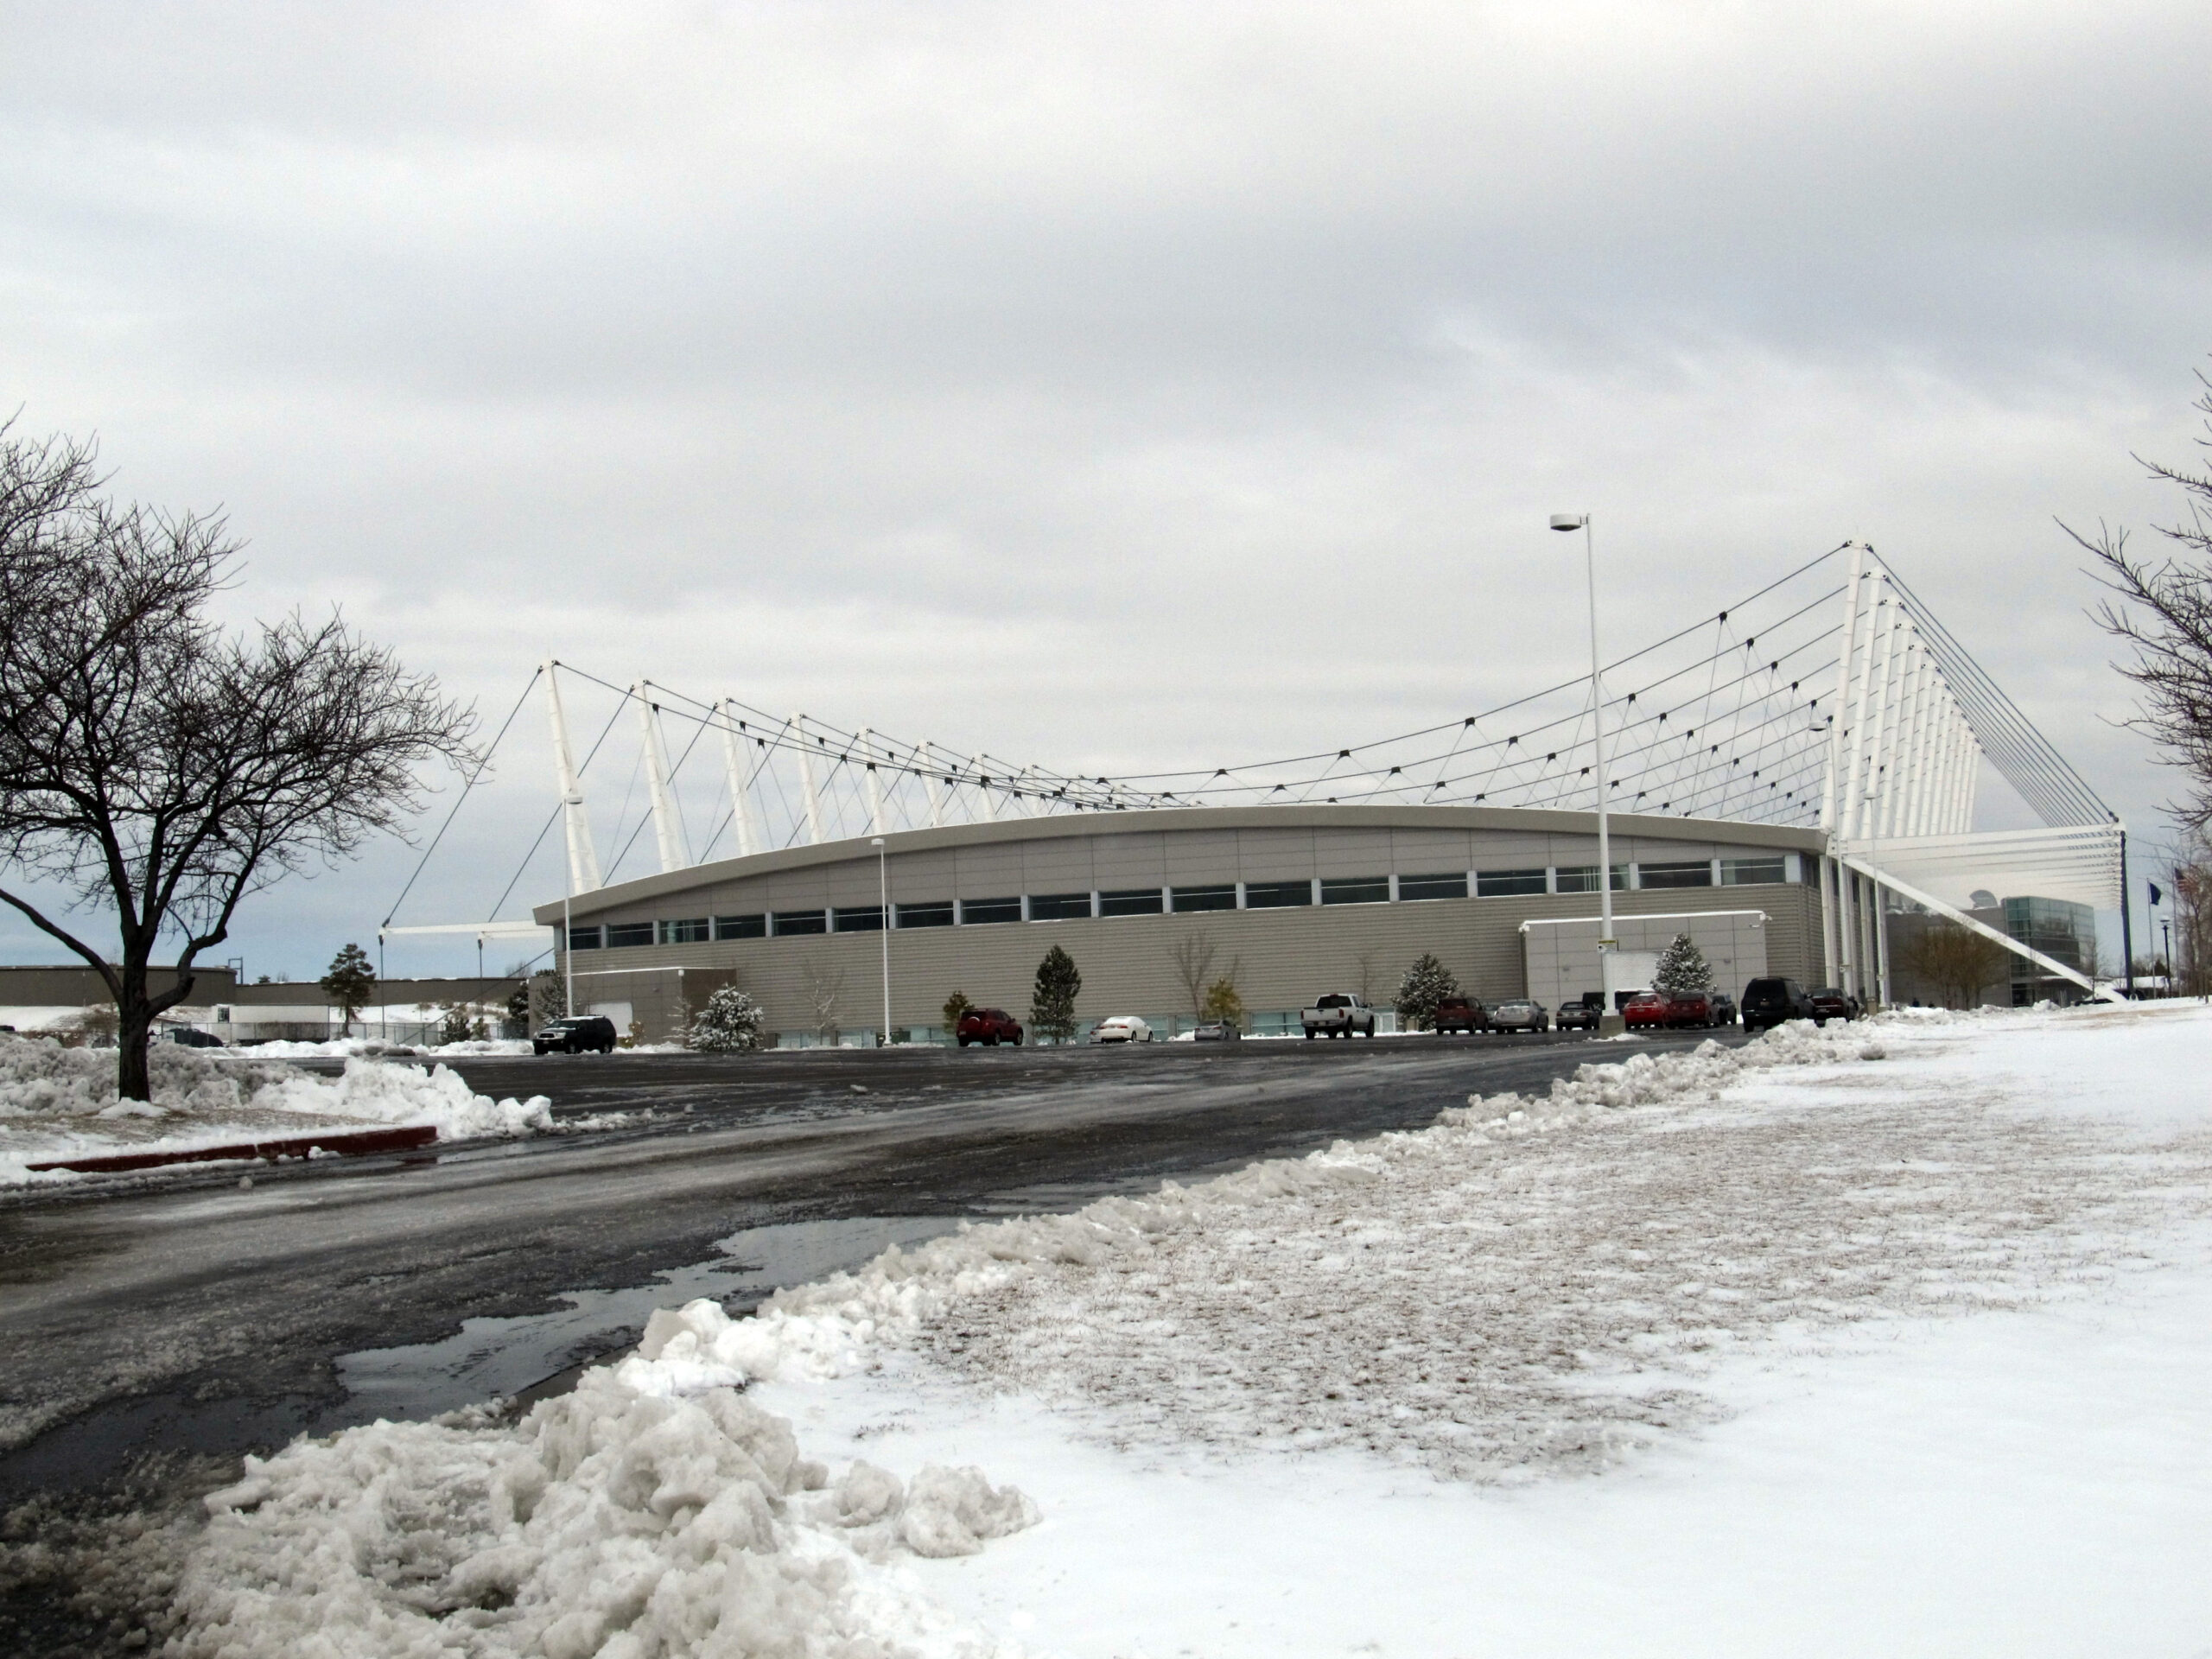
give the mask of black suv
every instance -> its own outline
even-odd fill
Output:
[[[1813,1001],[1801,984],[1787,978],[1764,977],[1752,979],[1746,987],[1741,1005],[1742,1025],[1747,1033],[1774,1027],[1791,1020],[1815,1018]]]
[[[573,1053],[587,1052],[611,1053],[617,1045],[617,1033],[611,1020],[603,1016],[574,1016],[550,1021],[532,1037],[533,1052],[540,1056],[553,1052]]]

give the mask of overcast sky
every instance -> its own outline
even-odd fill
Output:
[[[2146,834],[2171,787],[2117,720],[2129,700],[2085,611],[2095,593],[2053,518],[2147,526],[2179,508],[2129,456],[2196,461],[2196,372],[2212,351],[2212,10],[2198,0],[2095,3],[915,6],[0,5],[0,400],[29,432],[97,433],[119,493],[175,507],[224,507],[248,549],[236,616],[332,607],[499,719],[540,658],[1091,773],[1253,760],[1443,720],[1579,671],[1580,575],[1549,511],[1595,513],[1609,637],[1623,647],[1694,619],[1848,537],[1878,545],[2101,793]],[[395,846],[255,902],[221,955],[307,977],[384,918],[413,855]],[[493,791],[467,814],[400,920],[480,918],[552,802],[534,707]],[[549,855],[517,887],[507,914],[561,890]],[[10,924],[0,957],[45,961],[55,950]],[[412,946],[391,971],[462,966],[461,954]]]

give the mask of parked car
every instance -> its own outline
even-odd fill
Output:
[[[1332,1038],[1359,1033],[1372,1039],[1376,1030],[1376,1011],[1358,995],[1346,993],[1332,993],[1319,996],[1313,1006],[1301,1010],[1301,1022],[1307,1039],[1324,1033]]]
[[[612,1020],[603,1016],[569,1016],[547,1022],[532,1038],[533,1052],[539,1056],[556,1052],[572,1053],[588,1052],[611,1053],[617,1045],[617,1033]]]
[[[1783,977],[1763,977],[1751,980],[1746,986],[1741,1007],[1742,1023],[1746,1033],[1771,1028],[1791,1020],[1815,1018],[1811,999],[1799,982]]]
[[[1573,1029],[1594,1030],[1600,1028],[1601,1008],[1581,999],[1575,999],[1560,1004],[1555,1020],[1556,1028],[1561,1031]]]
[[[1710,997],[1704,991],[1691,991],[1667,995],[1668,1009],[1667,1025],[1671,1027],[1691,1027],[1709,1028],[1713,1023]]]
[[[1101,1020],[1093,1029],[1091,1035],[1094,1041],[1101,1044],[1147,1042],[1154,1040],[1154,1033],[1147,1022],[1136,1016],[1113,1016]],[[1018,1033],[1014,1040],[1020,1042]]]
[[[189,1027],[173,1026],[166,1028],[166,1039],[176,1045],[197,1048],[215,1048],[226,1046],[221,1039],[211,1034]]]
[[[957,1045],[963,1048],[973,1043],[983,1046],[999,1046],[1001,1042],[1020,1046],[1023,1040],[1023,1027],[1003,1009],[970,1007],[963,1013],[956,1028]]]
[[[1824,1026],[1831,1018],[1848,1021],[1859,1017],[1860,1009],[1856,999],[1833,987],[1822,987],[1810,992],[1813,1019],[1816,1025]]]
[[[1232,1020],[1214,1020],[1200,1024],[1192,1031],[1192,1037],[1193,1041],[1241,1041],[1242,1029]]]
[[[1433,1027],[1435,1033],[1462,1032],[1470,1034],[1491,1029],[1489,1015],[1483,1004],[1457,996],[1440,999],[1434,1011]]]
[[[1490,1015],[1491,1028],[1500,1031],[1522,1031],[1540,1033],[1549,1029],[1550,1016],[1541,1004],[1529,999],[1513,999],[1499,1002]]]
[[[1621,1009],[1626,1027],[1630,1031],[1663,1029],[1670,1023],[1671,1006],[1670,1000],[1657,991],[1647,989],[1631,994]]]
[[[1713,1013],[1713,1023],[1719,1027],[1734,1027],[1738,1022],[1738,1010],[1733,999],[1727,993],[1716,991],[1708,994]]]

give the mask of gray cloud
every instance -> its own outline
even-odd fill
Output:
[[[2200,84],[2212,20],[2198,5],[1914,7],[873,8],[19,7],[0,60],[0,396],[35,428],[99,429],[125,490],[178,505],[226,502],[252,550],[238,613],[331,602],[499,711],[540,656],[1095,771],[1229,760],[1417,724],[1572,672],[1578,618],[1542,514],[1569,504],[1598,512],[1615,639],[1679,625],[1848,535],[1880,544],[2115,805],[2147,822],[2164,783],[2109,721],[2126,708],[2056,516],[2144,520],[2163,509],[2127,453],[2186,457],[2212,262],[2212,129]],[[315,966],[396,890],[395,851],[248,919],[255,946]],[[472,858],[429,902],[463,915],[547,791],[519,749]]]

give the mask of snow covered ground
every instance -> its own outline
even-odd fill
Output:
[[[150,1050],[155,1098],[150,1103],[118,1100],[115,1052],[0,1037],[0,1185],[78,1179],[65,1173],[35,1173],[27,1166],[77,1156],[194,1149],[308,1135],[339,1128],[434,1125],[442,1141],[601,1126],[599,1120],[555,1124],[546,1098],[496,1100],[473,1093],[459,1076],[441,1065],[429,1070],[352,1058],[339,1078],[321,1077],[273,1059],[237,1058],[157,1042]]]
[[[314,1635],[340,1655],[1067,1654],[1071,1656],[2212,1652],[2212,1010],[2173,1007],[1907,1017],[1588,1067],[1544,1100],[1474,1101],[1436,1126],[1055,1217],[969,1229],[773,1300],[760,1318],[732,1321],[711,1301],[655,1315],[639,1354],[525,1417],[369,1427],[274,1457],[218,1500],[179,1592],[183,1654],[291,1653]]]

